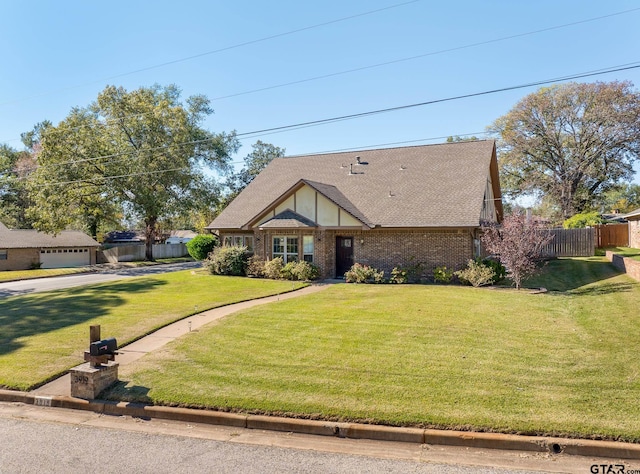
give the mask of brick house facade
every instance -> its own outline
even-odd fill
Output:
[[[629,228],[629,246],[633,248],[640,248],[640,209],[637,216],[627,216]]]
[[[365,264],[390,273],[393,268],[422,264],[425,275],[431,275],[436,267],[443,265],[455,270],[464,267],[479,251],[477,232],[482,221],[499,222],[503,216],[494,142],[489,141],[447,144],[275,159],[255,179],[207,228],[217,232],[225,245],[247,245],[254,254],[268,260],[276,256],[289,260],[308,260],[318,265],[324,278],[341,277],[353,263]]]

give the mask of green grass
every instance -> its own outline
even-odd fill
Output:
[[[39,269],[24,270],[0,271],[0,282],[4,282],[49,277],[57,276],[87,272],[88,271],[87,267],[78,267],[76,268]]]
[[[197,312],[231,303],[289,291],[293,286],[291,282],[212,276],[202,271],[184,271],[159,275],[134,278],[114,282],[22,296],[0,299],[0,387],[25,390],[34,387],[83,362],[83,352],[88,349],[89,325],[101,324],[103,337],[116,337],[120,346],[136,339],[158,328]]]
[[[0,271],[0,282],[4,282],[31,279],[51,277],[58,276],[81,273],[85,273],[93,271],[91,267],[84,267],[45,269],[22,270]],[[129,267],[140,267],[164,264],[189,262],[194,260],[189,257],[174,258],[159,259],[154,262],[143,261],[135,262],[128,262],[121,264]]]
[[[610,247],[605,250],[609,250],[624,257],[629,257],[635,260],[640,260],[640,249],[635,248],[623,247]]]
[[[601,257],[581,259],[563,259],[551,262],[543,275],[530,284],[549,288],[548,294],[537,294],[509,289],[477,289],[455,286],[365,285],[336,285],[324,291],[238,313],[191,334],[121,370],[122,383],[110,392],[112,398],[175,405],[333,420],[350,420],[397,425],[603,438],[639,441],[640,433],[640,365],[637,348],[640,340],[640,285],[617,271]]]

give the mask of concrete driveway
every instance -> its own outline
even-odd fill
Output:
[[[153,265],[145,267],[112,269],[107,267],[103,270],[98,270],[97,272],[27,280],[0,283],[0,298],[33,293],[74,287],[112,281],[132,277],[165,273],[197,268],[201,267],[201,262],[184,262],[182,263]]]

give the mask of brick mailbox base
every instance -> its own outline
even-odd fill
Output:
[[[92,367],[90,363],[85,363],[70,370],[71,382],[71,396],[84,399],[95,399],[100,393],[118,380],[118,363],[112,362],[108,362],[107,364],[99,367]]]

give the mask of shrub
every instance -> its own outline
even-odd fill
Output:
[[[504,265],[499,261],[495,259],[491,258],[486,258],[481,260],[481,263],[486,266],[491,268],[494,272],[494,276],[490,284],[496,284],[500,282],[505,279],[506,275],[506,269]]]
[[[438,283],[450,283],[453,277],[453,270],[447,269],[447,266],[439,266],[434,269],[434,281]]]
[[[423,272],[424,266],[422,263],[416,263],[405,266],[397,267],[392,270],[391,275],[390,282],[401,284],[406,283],[414,283],[420,281]]]
[[[281,257],[277,257],[265,262],[264,268],[264,276],[271,279],[279,279],[283,278],[282,271],[284,267],[284,262]]]
[[[305,261],[300,261],[295,264],[292,273],[296,278],[297,280],[304,281],[309,281],[318,279],[320,276],[320,270],[318,266],[312,263]]]
[[[211,274],[220,275],[245,276],[248,257],[246,247],[234,246],[225,246],[223,247],[217,247],[204,262],[204,266],[208,269]]]
[[[409,282],[408,274],[407,270],[398,267],[394,267],[391,272],[391,276],[389,280],[390,283],[404,284]]]
[[[265,262],[260,256],[254,255],[248,259],[246,270],[246,275],[252,277],[261,278],[265,276]]]
[[[347,283],[384,283],[384,271],[378,270],[369,266],[356,263],[345,274],[345,279]]]
[[[196,260],[204,260],[214,249],[218,242],[217,237],[210,234],[200,234],[195,237],[186,243],[187,250],[190,256]]]
[[[469,284],[475,287],[491,284],[495,274],[494,270],[490,267],[483,264],[483,263],[476,260],[469,260],[467,268],[457,271],[454,273],[462,283]]]

